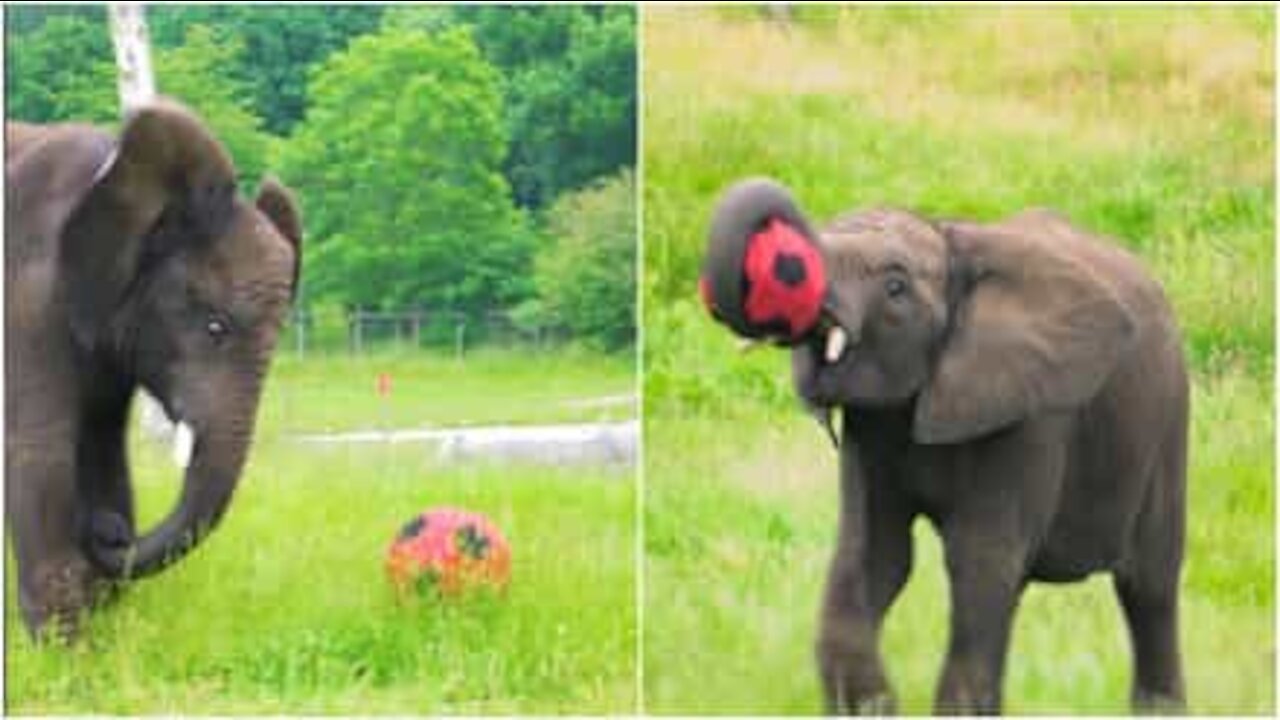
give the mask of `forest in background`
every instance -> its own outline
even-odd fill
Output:
[[[256,6],[148,6],[147,13],[158,91],[187,104],[204,117],[236,159],[245,191],[251,193],[264,173],[276,174],[298,193],[308,231],[300,308],[318,315],[355,310],[424,310],[475,315],[504,311],[519,325],[560,330],[587,344],[614,351],[634,343],[635,254],[634,169],[636,148],[635,17],[633,7]],[[74,120],[110,125],[120,122],[113,53],[104,6],[7,8],[6,118],[34,122]]]

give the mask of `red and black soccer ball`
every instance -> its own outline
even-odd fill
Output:
[[[770,179],[754,178],[734,184],[722,195],[713,215],[699,289],[703,301],[713,317],[742,337],[790,345],[800,342],[817,327],[828,289],[824,260],[815,235],[786,188]]]
[[[457,597],[477,588],[502,589],[509,583],[511,566],[511,548],[495,524],[482,514],[453,508],[437,508],[425,511],[406,523],[388,548],[385,565],[390,582],[400,596]]]

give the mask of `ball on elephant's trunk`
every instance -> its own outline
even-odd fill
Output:
[[[387,550],[385,565],[389,580],[399,597],[458,597],[478,589],[503,590],[510,580],[511,553],[509,544],[496,525],[482,514],[453,508],[435,508],[423,512],[405,524]]]
[[[776,182],[762,177],[740,181],[726,190],[714,209],[699,286],[702,301],[714,318],[743,338],[795,345],[817,333],[830,292],[825,264],[817,237],[787,189]]]

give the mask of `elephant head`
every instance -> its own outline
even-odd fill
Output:
[[[135,539],[118,531],[123,521],[102,510],[91,521],[89,556],[110,577],[141,577],[155,572],[188,553],[213,529],[225,512],[241,473],[254,430],[257,405],[272,352],[298,282],[302,225],[290,192],[273,179],[264,179],[252,204],[237,195],[237,178],[229,156],[196,116],[176,104],[162,100],[127,117],[115,145],[92,152],[98,167],[76,193],[59,231],[61,290],[73,341],[95,365],[105,364],[155,396],[176,425],[179,441],[185,441],[183,487],[177,504],[155,528]]]
[[[1118,251],[1085,241],[1068,223],[1045,211],[1031,211],[991,225],[962,222],[933,222],[904,211],[879,209],[840,216],[817,234],[828,288],[820,316],[811,329],[792,343],[793,379],[799,396],[830,432],[833,408],[912,406],[912,438],[919,443],[956,443],[994,431],[1037,413],[1077,406],[1095,394],[1135,338],[1137,324],[1116,278],[1127,261]],[[713,226],[762,227],[778,200],[729,209],[754,217],[714,219]]]

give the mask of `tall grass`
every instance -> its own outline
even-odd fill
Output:
[[[726,20],[712,13],[650,11],[645,17],[645,297],[656,305],[692,295],[710,203],[726,184],[747,174],[769,174],[790,186],[808,212],[819,220],[856,206],[895,205],[937,215],[994,219],[1029,206],[1052,206],[1094,232],[1109,235],[1146,256],[1174,299],[1198,363],[1221,353],[1250,362],[1270,357],[1271,312],[1272,83],[1270,13],[1262,12],[1016,9],[969,11],[856,8],[839,13],[821,32],[802,27],[788,32],[762,22]]]
[[[1273,364],[1273,19],[1268,9],[801,8],[787,28],[764,20],[756,9],[649,10],[644,14],[645,334],[646,703],[656,712],[811,713],[821,710],[811,651],[818,597],[835,534],[835,457],[821,432],[797,409],[783,353],[736,354],[731,337],[706,317],[694,293],[710,208],[723,187],[744,175],[768,174],[789,185],[810,215],[819,221],[851,208],[890,204],[934,215],[995,219],[1030,206],[1049,206],[1140,254],[1165,287],[1177,311],[1194,371],[1193,439],[1182,636],[1191,709],[1200,712],[1271,712],[1274,707],[1274,544],[1271,380]],[[1006,709],[1015,712],[1125,712],[1130,657],[1118,608],[1104,577],[1074,586],[1033,588],[1020,608],[1006,682]],[[908,712],[927,711],[942,661],[948,607],[938,545],[931,529],[921,524],[914,578],[889,617],[884,649],[890,673]]]

